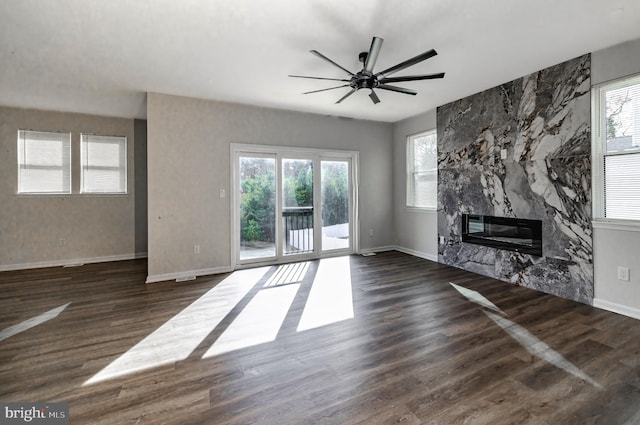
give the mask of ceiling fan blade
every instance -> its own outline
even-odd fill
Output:
[[[354,74],[353,73],[337,63],[315,50],[310,50],[311,53],[327,61],[337,67],[348,73],[348,74],[353,76]]]
[[[339,88],[348,87],[351,85],[346,84],[348,85],[344,85],[333,87],[317,90],[305,92],[301,94],[308,94],[331,90]]]
[[[343,79],[330,78],[320,77],[305,76],[295,75],[289,75],[289,77],[300,78],[313,79],[324,80],[337,81],[348,82],[351,80]]]
[[[379,79],[380,83],[384,84],[388,82],[398,82],[411,81],[422,80],[435,79],[444,78],[445,73],[436,73],[438,74],[419,75],[411,76],[384,78]]]
[[[352,88],[352,90],[350,91],[336,102],[336,104],[338,104],[340,103],[348,97],[354,93],[359,89],[356,88]]]
[[[433,49],[425,52],[405,61],[398,64],[376,74],[376,76],[385,75],[383,76],[389,75],[396,72],[416,64],[427,59],[437,55],[437,52]]]
[[[379,54],[384,40],[378,37],[373,37],[371,45],[364,66],[363,71],[372,73]]]
[[[406,94],[415,95],[417,94],[417,91],[400,87],[383,84],[379,84],[377,87],[378,89],[382,89]]]
[[[370,95],[369,93],[369,96],[374,104],[376,104],[380,102],[380,100],[372,88]]]

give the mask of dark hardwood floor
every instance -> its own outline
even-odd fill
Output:
[[[141,260],[0,273],[0,402],[28,401],[69,402],[72,424],[579,424],[640,424],[640,321],[396,252],[389,252],[370,257],[352,256],[338,262],[310,262],[305,269],[261,268],[178,283],[170,282],[145,285],[146,262]],[[335,322],[304,330],[300,328],[314,305],[325,310],[316,323]],[[69,303],[58,315],[32,327],[34,318]],[[350,282],[352,303],[343,295]]]

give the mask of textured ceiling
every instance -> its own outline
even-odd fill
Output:
[[[438,1],[322,0],[0,0],[0,105],[144,118],[146,114],[146,92],[157,92],[338,116],[394,122],[579,55],[640,37],[640,2],[633,0],[445,0]],[[335,86],[334,82],[288,78],[287,74],[296,74],[343,78],[341,71],[308,52],[314,48],[350,70],[360,70],[357,54],[368,49],[374,35],[385,39],[376,67],[379,71],[434,47],[440,55],[393,75],[446,72],[445,79],[396,84],[420,92],[415,96],[377,90],[382,103],[373,105],[364,89],[336,106],[335,101],[349,90],[345,88],[305,96],[302,92]]]

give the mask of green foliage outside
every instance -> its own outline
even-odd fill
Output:
[[[313,171],[311,161],[301,160],[290,160],[284,162],[284,205],[286,208],[309,207],[313,207]]]
[[[275,176],[274,161],[270,159],[248,158],[241,158],[241,198],[240,202],[241,212],[241,241],[254,241],[275,242]]]
[[[276,204],[275,181],[275,163],[274,159],[252,158],[241,158],[240,166],[241,178],[241,198],[240,202],[241,212],[240,222],[241,232],[241,241],[246,242],[275,242],[275,216]],[[346,162],[322,162],[322,198],[324,207],[322,217],[324,227],[348,222],[348,180]],[[285,208],[313,207],[313,171],[310,161],[296,161],[285,161],[284,168],[283,200]]]
[[[322,165],[322,201],[324,206],[322,213],[323,226],[347,223],[349,219],[348,198],[348,180],[346,163],[342,162],[324,162]]]

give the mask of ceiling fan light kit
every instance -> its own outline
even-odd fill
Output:
[[[360,89],[370,89],[369,97],[375,105],[381,101],[373,89],[379,89],[412,95],[416,95],[418,91],[387,84],[392,83],[444,78],[445,73],[428,74],[399,77],[390,77],[388,76],[437,55],[435,50],[431,49],[382,71],[374,73],[374,68],[384,40],[379,37],[373,37],[369,51],[360,53],[358,57],[363,66],[362,70],[355,74],[314,49],[309,52],[346,72],[349,77],[343,79],[296,75],[289,75],[289,77],[336,81],[346,83],[338,86],[305,92],[302,94],[308,94],[348,87],[351,87],[350,91],[340,98],[335,104],[340,103]]]

